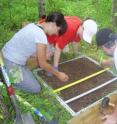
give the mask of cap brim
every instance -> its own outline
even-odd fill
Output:
[[[92,39],[92,36],[88,35],[87,32],[84,31],[83,34],[83,40],[89,43],[91,43]]]

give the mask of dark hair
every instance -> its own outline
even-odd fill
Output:
[[[67,28],[67,24],[65,20],[64,20],[60,27],[59,34],[60,35],[64,34],[66,32]]]
[[[64,34],[67,28],[67,24],[64,18],[64,15],[62,13],[56,12],[54,12],[50,14],[46,17],[45,22],[55,22],[58,27],[60,27],[59,34],[60,36],[61,34],[62,36],[63,32]]]
[[[96,38],[97,46],[103,46],[107,48],[110,48],[115,45],[115,42],[117,42],[117,36],[113,31],[108,28],[104,28],[100,30],[99,30],[96,35]]]

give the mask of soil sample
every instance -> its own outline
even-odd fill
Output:
[[[59,65],[59,70],[66,73],[69,77],[69,81],[65,82],[62,82],[55,77],[56,76],[49,77],[47,76],[47,72],[46,72],[43,70],[38,72],[38,74],[48,85],[54,89],[56,89],[71,83],[77,81],[86,77],[102,70],[103,70],[103,68],[99,66],[90,60],[86,58],[78,58],[80,59],[75,59]],[[80,83],[64,90],[59,92],[61,93],[58,95],[64,100],[68,100],[83,93],[104,83],[105,83],[110,80],[114,78],[114,77],[110,72],[106,71],[98,75]],[[98,100],[107,94],[111,92],[112,92],[117,89],[117,84],[115,80],[115,83],[112,83],[104,87],[99,90],[84,97],[74,101],[68,104],[72,109],[76,112],[82,109]]]

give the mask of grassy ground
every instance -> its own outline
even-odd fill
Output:
[[[66,15],[73,15],[78,16],[83,19],[87,17],[90,17],[96,20],[99,28],[104,27],[111,27],[111,11],[112,5],[111,0],[61,0],[50,0],[46,1],[46,13],[48,13],[52,11],[58,11],[58,10],[62,12]],[[0,21],[0,49],[5,44],[21,26],[22,22],[27,21],[34,21],[38,20],[38,12],[37,1],[35,0],[28,0],[30,1],[22,0],[12,0],[9,4],[7,0],[1,0],[0,5],[0,14],[1,12]],[[59,104],[49,89],[42,87],[42,91],[39,94],[35,95],[30,94],[15,90],[17,95],[19,95],[34,106],[40,109],[46,116],[51,115],[52,117],[56,115],[60,120],[60,124],[65,124],[71,117],[69,113]],[[96,47],[95,42],[95,38],[94,41],[92,45],[90,45],[84,42],[81,42],[78,47],[79,47],[79,51],[99,61],[101,57],[104,53]],[[12,124],[13,122],[14,114],[15,116],[14,112],[10,106],[8,99],[8,97],[5,97],[5,102],[8,106],[11,113],[11,119],[8,120],[4,118],[2,114],[0,114],[0,123],[5,124]],[[30,108],[26,107],[21,103],[19,103],[22,113],[29,111],[30,111]],[[33,111],[32,113],[34,118],[37,123],[37,124],[41,123],[38,118],[38,117],[33,114]],[[71,53],[69,53],[66,57],[67,59],[71,58]],[[5,91],[5,90],[6,89],[2,90]]]

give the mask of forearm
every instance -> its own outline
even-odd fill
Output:
[[[73,51],[74,53],[78,53],[78,47],[77,42],[74,41],[70,44],[72,44]]]
[[[40,67],[41,67],[47,71],[52,73],[54,75],[59,79],[62,81],[67,81],[69,78],[67,75],[61,72],[60,72],[52,67],[46,60],[46,50],[47,46],[43,44],[38,44],[37,46],[37,50],[38,60]]]
[[[58,76],[58,74],[59,72],[53,68],[50,64],[45,61],[45,62],[40,63],[39,61],[39,63],[41,68],[42,68],[48,72],[52,73],[53,75]]]
[[[113,114],[117,116],[117,105],[113,113]]]
[[[54,67],[58,67],[59,63],[62,50],[59,48],[57,46],[54,54],[54,61],[53,65]]]

